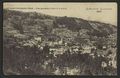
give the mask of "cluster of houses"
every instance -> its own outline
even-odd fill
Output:
[[[83,54],[88,53],[91,55],[89,56],[95,57],[94,53],[98,53],[98,57],[99,55],[103,55],[104,56],[106,52],[102,52],[102,50],[98,50],[97,47],[92,45],[93,46],[89,45],[81,45],[81,46],[76,44],[68,45],[70,44],[64,41],[66,40],[59,38],[58,40],[57,36],[55,39],[48,39],[53,37],[51,37],[50,35],[50,37],[43,40],[42,37],[34,37],[34,39],[31,39],[33,40],[27,42],[27,43],[24,44],[24,46],[31,46],[32,48],[33,45],[37,45],[38,48],[42,50],[46,43],[50,48],[49,50],[50,52],[49,53],[54,55],[56,58],[56,55],[66,53],[64,52],[68,51],[72,54],[75,53],[79,53]],[[113,67],[116,67],[116,62],[114,57],[116,57],[115,54],[117,53],[114,52],[114,56],[109,57],[111,56],[108,57],[113,58],[110,62],[111,65],[112,63]],[[108,51],[107,46],[102,46],[102,49],[106,51]],[[116,51],[112,49],[114,48],[111,48],[111,52],[113,50],[114,51]],[[105,66],[105,64],[102,65]],[[94,52],[93,50],[94,48]]]
[[[84,45],[80,44],[82,45],[74,44],[70,43],[72,44],[67,43],[69,42],[65,40],[60,38],[53,35],[51,36],[46,36],[48,37],[43,39],[42,37],[34,37],[34,39],[32,39],[25,43],[24,46],[29,46],[29,44],[32,48],[33,45],[36,45],[38,48],[43,49],[43,48],[45,45],[46,43],[50,48],[50,52],[57,54],[61,54],[64,53],[64,52],[69,50],[71,54],[72,53],[76,53],[81,52],[81,54],[87,53],[91,53],[92,48],[93,49],[97,49],[96,46],[90,45]],[[103,50],[107,48],[107,46],[102,46]]]

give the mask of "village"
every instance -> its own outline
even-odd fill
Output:
[[[56,55],[61,55],[65,53],[65,52],[69,52],[69,54],[87,54],[85,53],[89,54],[92,58],[95,58],[95,54],[97,53],[98,58],[99,56],[106,57],[107,53],[109,51],[116,51],[116,49],[110,46],[102,46],[102,49],[98,49],[96,46],[90,45],[82,45],[82,44],[80,45],[76,43],[77,44],[68,43],[66,43],[70,41],[65,42],[65,40],[60,38],[59,39],[52,36],[47,36],[47,38],[42,37],[34,37],[34,38],[28,41],[24,41],[24,45],[22,42],[23,46],[27,46],[31,47],[36,46],[39,50],[43,50],[43,49],[45,45],[49,46],[49,54],[53,54],[55,58],[56,57],[58,56]],[[116,62],[114,57],[116,57],[116,55],[114,52],[114,56],[108,55],[110,56],[107,56],[108,58],[112,58],[112,60],[110,62],[113,66],[114,67],[116,68],[117,67],[115,62]],[[42,38],[43,38],[45,39],[43,40]],[[107,52],[105,52],[103,51],[107,51]],[[113,45],[115,45],[114,43]],[[68,39],[69,41],[69,38]]]

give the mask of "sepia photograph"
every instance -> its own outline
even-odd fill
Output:
[[[3,5],[3,71],[4,75],[64,75],[95,76],[116,76],[117,74],[117,3],[113,2],[109,3],[105,2],[100,3],[94,3],[90,2],[86,3],[82,2],[75,3],[75,2],[66,3],[50,2],[52,3],[42,2],[35,3],[29,2],[30,3],[14,2],[15,3],[9,2],[4,2]]]

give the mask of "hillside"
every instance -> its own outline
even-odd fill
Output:
[[[75,59],[79,61],[84,64],[87,66],[87,62],[82,61],[81,58],[74,58],[76,57],[80,57],[75,53],[79,53],[81,52],[80,56],[84,58],[87,56],[89,58],[86,60],[92,59],[92,61],[90,64],[95,62],[96,65],[96,63],[92,57],[82,53],[91,51],[90,52],[89,54],[96,53],[93,55],[97,54],[97,56],[105,56],[107,57],[112,54],[113,56],[111,57],[113,62],[116,62],[115,57],[116,59],[116,55],[117,31],[117,26],[96,21],[90,21],[79,18],[68,17],[66,16],[62,17],[52,16],[40,13],[32,12],[23,12],[11,10],[8,10],[4,9],[3,12],[3,26],[4,52],[4,64],[9,64],[11,65],[6,65],[5,72],[8,70],[20,71],[18,72],[19,74],[21,70],[23,74],[29,74],[31,70],[33,72],[31,73],[38,74],[51,74],[50,72],[52,72],[56,70],[54,68],[50,71],[48,67],[48,71],[44,71],[47,70],[42,68],[39,68],[44,62],[49,60],[47,60],[39,61],[35,62],[36,58],[37,60],[42,59],[47,57],[40,56],[43,55],[40,53],[44,52],[43,54],[46,52],[50,53],[49,50],[45,49],[44,48],[47,43],[50,48],[51,53],[55,56],[54,57],[50,55],[50,57],[54,58],[54,61],[56,65],[57,65],[56,68],[60,66],[56,64],[56,62],[60,61],[61,57],[63,61],[65,56],[67,58],[64,53],[68,53],[69,56],[69,52],[74,55],[71,55],[68,57],[71,59]],[[30,66],[33,61],[37,64],[36,65],[32,64],[33,66],[34,67],[31,66],[30,70],[27,70],[23,72],[17,65],[18,62],[24,69],[24,63],[27,63],[28,67]],[[115,74],[116,69],[117,68],[112,65],[113,69],[110,70],[110,72],[104,72],[104,74],[111,75],[111,74]],[[36,69],[38,68],[43,71],[42,73],[38,70]],[[58,58],[56,58],[55,54],[58,54]],[[69,66],[71,64],[70,62],[66,64]],[[18,70],[14,68],[14,66],[19,68]],[[82,71],[85,73],[79,73],[86,75],[85,71]],[[14,65],[13,68],[9,69],[12,65]],[[96,66],[96,68],[94,71],[99,70]],[[96,50],[93,51],[93,50],[95,46]],[[93,75],[99,75],[100,71],[99,72],[99,73]],[[59,56],[60,52],[61,53],[63,54]],[[41,47],[43,47],[43,50],[41,50]],[[17,61],[17,63],[15,59],[19,59]],[[91,68],[95,66],[91,65]],[[73,68],[75,63],[70,66],[74,65],[73,66]],[[74,47],[78,47],[79,48],[74,48]],[[103,59],[107,59],[109,58],[105,58]],[[63,64],[65,63],[59,62]],[[93,69],[89,69],[90,71]],[[70,60],[73,61],[74,63],[74,60]],[[88,47],[87,49],[85,48]]]
[[[42,30],[44,31],[44,30],[48,29],[48,31],[49,31],[54,28],[62,28],[64,27],[70,30],[76,32],[74,31],[78,31],[82,29],[88,30],[88,33],[90,33],[90,35],[94,36],[103,37],[101,36],[107,37],[108,35],[116,33],[116,26],[115,26],[108,24],[103,23],[94,21],[90,21],[84,20],[80,18],[66,17],[67,16],[63,17],[57,17],[46,15],[40,13],[32,12],[28,13],[27,11],[27,13],[16,11],[14,11],[4,10],[4,23],[5,21],[4,27],[7,27],[6,22],[13,24],[8,26],[15,29],[19,31],[20,33],[29,32],[35,29],[35,28],[39,30],[39,32],[43,33]],[[37,30],[36,33],[38,32]]]

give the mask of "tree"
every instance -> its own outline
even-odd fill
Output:
[[[50,49],[49,51],[50,47],[46,44],[45,45],[43,48],[43,56],[45,57],[49,55]]]

